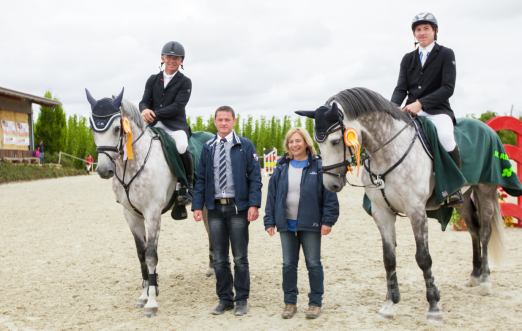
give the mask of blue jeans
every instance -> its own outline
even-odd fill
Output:
[[[324,277],[323,268],[320,260],[321,232],[297,231],[299,232],[282,231],[280,234],[283,252],[283,282],[284,300],[285,304],[296,304],[299,292],[297,286],[298,275],[297,270],[299,258],[300,247],[302,246],[308,272],[310,288],[309,299],[309,305],[322,307],[322,297],[324,293]]]
[[[248,220],[248,210],[238,211],[236,215],[236,209],[234,204],[223,205],[216,200],[215,210],[208,210],[208,220],[210,236],[214,251],[215,262],[214,267],[216,275],[216,292],[221,303],[232,304],[234,301],[239,302],[246,302],[249,297],[250,287],[250,279],[248,257],[248,248],[249,236],[248,227],[250,222]],[[232,248],[232,252],[234,259],[234,270],[235,280],[232,276],[229,257],[229,242]],[[234,287],[236,294],[235,300],[232,287]]]

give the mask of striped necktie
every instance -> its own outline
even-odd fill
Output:
[[[226,162],[225,143],[227,142],[226,138],[222,138],[220,141],[220,148],[219,169],[219,185],[222,191],[226,188]]]
[[[421,52],[420,53],[420,58],[421,64],[423,67],[425,62],[429,56],[430,52],[427,52],[426,59],[425,58],[423,62],[423,54],[425,53]]]

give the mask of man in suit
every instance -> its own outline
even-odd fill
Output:
[[[215,112],[215,124],[219,133],[205,144],[202,150],[198,171],[198,176],[194,191],[192,207],[196,221],[201,221],[204,205],[208,210],[208,225],[215,258],[214,268],[216,273],[216,291],[220,302],[211,314],[218,315],[234,308],[234,302],[236,302],[235,316],[241,316],[247,314],[247,302],[250,290],[250,279],[248,259],[249,223],[258,219],[258,209],[261,205],[261,190],[262,186],[260,167],[255,147],[251,141],[236,134],[233,130],[237,120],[233,108],[226,106],[221,106]],[[229,257],[229,246],[231,246],[234,259],[234,279],[232,276]],[[234,299],[233,287],[236,293]]]
[[[191,131],[187,121],[185,108],[190,98],[191,90],[192,89],[191,80],[178,70],[180,66],[183,70],[183,63],[185,56],[185,51],[182,45],[174,40],[164,45],[162,52],[162,65],[165,64],[165,69],[158,74],[150,76],[146,83],[144,94],[142,100],[139,105],[141,113],[145,121],[154,127],[163,129],[168,134],[175,140],[177,149],[181,157],[186,173],[188,185],[186,189],[186,195],[180,195],[177,203],[186,205],[192,203],[193,187],[193,161],[191,153],[188,147],[188,140],[191,135]]]
[[[454,134],[455,116],[450,106],[449,99],[453,94],[456,80],[456,67],[454,51],[449,48],[437,44],[438,23],[434,15],[429,13],[420,13],[414,17],[412,24],[413,34],[419,46],[415,51],[406,54],[402,59],[398,81],[392,96],[391,101],[400,107],[407,95],[406,106],[401,110],[410,112],[412,115],[423,116],[429,119],[436,127],[440,144],[446,150],[457,166],[461,170],[461,160],[459,148],[455,141]],[[462,192],[458,191],[448,198],[447,205],[457,208],[463,203]]]

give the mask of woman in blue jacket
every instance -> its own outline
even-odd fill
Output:
[[[296,311],[296,307],[298,291],[297,286],[297,269],[300,249],[302,245],[309,276],[309,280],[311,291],[309,295],[309,308],[306,314],[306,318],[316,318],[320,315],[324,290],[324,278],[323,269],[320,258],[321,236],[329,234],[339,215],[339,204],[336,194],[325,189],[321,169],[322,161],[315,151],[312,140],[307,131],[299,127],[290,130],[286,136],[284,146],[287,153],[279,161],[269,183],[267,200],[264,220],[265,228],[269,235],[274,235],[275,226],[280,234],[283,252],[283,286],[285,307],[281,317],[286,319],[293,317]]]

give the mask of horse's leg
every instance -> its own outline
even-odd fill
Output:
[[[492,231],[491,223],[493,219],[495,211],[494,208],[494,203],[498,203],[497,190],[496,186],[478,185],[478,189],[476,191],[476,197],[478,201],[478,205],[480,218],[480,227],[479,231],[480,239],[480,243],[482,247],[482,260],[480,278],[480,289],[479,293],[482,295],[490,295],[494,293],[492,286],[489,280],[490,272],[488,258],[488,245],[491,237]]]
[[[144,307],[143,316],[152,317],[156,315],[158,311],[158,306],[156,300],[157,295],[159,294],[158,283],[158,276],[156,272],[156,268],[158,261],[157,248],[160,231],[161,221],[161,212],[159,209],[155,212],[146,214],[148,235],[147,248],[145,255],[145,260],[148,271],[148,299],[147,303]]]
[[[208,211],[205,206],[203,210],[203,217],[205,228],[207,232],[209,241],[209,264],[206,271],[206,276],[209,277],[213,275],[215,275],[214,264],[215,260],[214,259],[214,255],[213,246],[210,237],[208,221]]]
[[[481,251],[480,236],[479,232],[480,226],[478,217],[473,208],[473,205],[471,199],[471,194],[474,189],[479,189],[476,187],[471,187],[463,196],[465,201],[462,207],[457,209],[458,214],[465,220],[467,228],[472,238],[473,260],[473,270],[466,285],[471,287],[478,286],[481,272],[481,266],[482,262]]]
[[[438,302],[440,299],[440,294],[434,282],[434,278],[431,271],[432,261],[429,251],[428,242],[428,222],[425,207],[421,204],[414,204],[409,206],[408,207],[407,214],[410,219],[416,243],[416,260],[418,265],[423,272],[427,291],[426,294],[427,301],[429,302],[429,310],[427,316],[427,320],[430,322],[443,322],[443,316],[438,306]]]
[[[148,275],[147,266],[145,262],[145,255],[147,242],[145,226],[143,217],[135,214],[124,208],[124,215],[132,233],[134,237],[137,250],[138,257],[140,262],[143,281],[142,285],[143,287],[143,291],[137,302],[136,307],[139,308],[143,308],[147,302],[148,298],[147,292],[148,288]]]
[[[383,259],[386,272],[387,288],[386,303],[380,310],[378,314],[382,319],[390,320],[394,318],[393,305],[399,303],[400,299],[400,295],[396,271],[396,256],[395,252],[396,242],[396,235],[395,226],[396,216],[388,209],[381,209],[373,203],[372,205],[372,215],[377,226],[381,234],[383,249]]]

